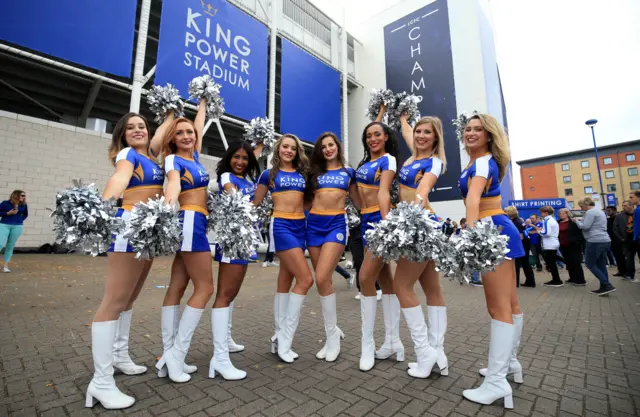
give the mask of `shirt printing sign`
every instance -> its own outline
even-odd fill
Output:
[[[210,75],[222,86],[221,95],[225,101],[227,113],[249,120],[255,117],[262,117],[266,115],[268,30],[266,26],[224,0],[163,0],[155,84],[171,83],[179,89],[183,97],[187,96],[188,83],[196,76]]]

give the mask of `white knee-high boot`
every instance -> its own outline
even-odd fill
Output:
[[[324,347],[320,350],[316,356],[319,359],[324,359],[329,362],[332,362],[336,360],[340,352],[340,342],[344,335],[341,329],[337,327],[336,294],[334,293],[320,298],[325,327],[326,339]]]
[[[114,360],[113,367],[120,370],[123,373],[127,375],[137,375],[145,373],[147,371],[147,367],[138,365],[134,363],[129,354],[129,339],[132,320],[132,310],[121,312],[118,322],[115,339],[113,346],[114,350]]]
[[[404,347],[400,339],[399,333],[400,317],[401,312],[399,300],[395,294],[382,294],[382,300],[385,328],[385,340],[382,346],[375,353],[375,359],[387,359],[395,354],[397,361],[404,361]]]
[[[161,310],[161,323],[163,346],[163,355],[170,349],[173,347],[175,338],[178,331],[180,316],[180,305],[176,305],[172,306],[163,306]],[[184,364],[184,373],[191,374],[197,372],[197,368],[196,366]],[[168,376],[168,369],[165,367],[157,371],[158,377],[164,378]]]
[[[448,376],[448,361],[444,351],[444,340],[447,329],[447,311],[445,306],[427,306],[427,311],[429,327],[429,343],[438,353],[438,359],[436,363],[440,370],[440,374],[444,376]]]
[[[166,366],[168,370],[169,377],[172,381],[182,383],[190,380],[191,376],[184,371],[184,361],[189,349],[195,329],[196,329],[204,310],[193,308],[186,305],[179,324],[177,334],[175,338],[173,347],[163,354],[163,356],[155,367],[159,370]]]
[[[244,351],[245,347],[242,345],[236,344],[232,338],[231,334],[232,324],[232,318],[234,306],[234,301],[229,306],[229,310],[228,333],[228,339],[227,337],[229,352],[231,353],[235,353]]]
[[[239,370],[232,365],[229,355],[228,328],[230,309],[229,307],[226,308],[213,308],[211,311],[211,319],[213,338],[214,349],[213,356],[210,362],[209,373],[209,378],[215,378],[216,371],[226,380],[240,380],[246,378],[247,374],[245,371]]]
[[[427,378],[430,374],[438,358],[438,351],[430,345],[429,336],[429,332],[421,305],[409,308],[403,308],[402,311],[409,327],[417,358],[417,362],[410,366],[408,371],[409,375],[418,378]]]
[[[93,407],[96,402],[100,402],[105,409],[122,409],[130,407],[135,403],[135,399],[123,393],[117,388],[113,375],[114,371],[113,366],[113,346],[115,338],[118,320],[103,322],[93,322],[91,331],[92,337],[92,353],[94,365],[94,375],[87,389],[86,400],[85,407]]]
[[[508,375],[512,373],[515,383],[522,384],[523,382],[523,372],[522,367],[517,358],[517,354],[519,349],[520,343],[523,327],[523,314],[513,314],[512,317],[513,323],[515,327],[515,334],[513,344],[513,349],[509,365]],[[482,376],[486,376],[487,372],[487,368],[482,368],[479,372]]]
[[[290,350],[294,336],[297,329],[303,303],[306,296],[293,293],[289,293],[288,302],[286,309],[286,314],[284,320],[282,320],[282,303],[280,306],[280,320],[281,326],[278,332],[278,356],[285,362],[292,363],[294,360]]]
[[[285,320],[287,309],[288,307],[289,293],[280,293],[276,292],[274,298],[274,312],[275,332],[271,339],[271,353],[277,354],[278,348],[278,341],[277,334],[281,327],[282,321]],[[290,354],[294,360],[300,356],[290,349]]]
[[[463,391],[463,396],[469,400],[481,404],[488,405],[499,399],[504,398],[504,408],[511,409],[514,407],[511,387],[507,381],[506,377],[513,348],[513,340],[515,332],[515,327],[513,324],[492,320],[487,374],[483,382],[480,387]]]
[[[377,296],[367,296],[361,295],[360,300],[362,324],[361,355],[359,365],[361,371],[368,371],[372,369],[375,363],[375,342],[373,332],[374,332],[377,303]]]

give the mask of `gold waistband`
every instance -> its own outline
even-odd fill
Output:
[[[320,215],[329,216],[341,215],[346,214],[346,212],[343,208],[343,210],[325,210],[313,209],[313,207],[310,211],[310,214]]]
[[[273,218],[278,218],[292,220],[303,220],[306,218],[305,217],[304,213],[295,213],[279,211],[273,211]]]
[[[480,220],[481,219],[497,215],[506,215],[506,213],[501,209],[490,209],[486,210],[480,211],[478,216]]]
[[[369,214],[374,213],[380,211],[380,206],[378,205],[377,205],[361,209],[361,214]]]

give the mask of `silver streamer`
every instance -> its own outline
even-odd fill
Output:
[[[158,123],[162,123],[170,111],[173,111],[176,118],[184,115],[183,104],[178,89],[169,83],[165,86],[153,85],[147,94],[147,101],[150,107],[150,110],[156,115],[155,120]]]
[[[373,256],[382,258],[385,262],[396,261],[402,257],[414,262],[424,262],[428,260],[439,260],[447,248],[446,236],[440,230],[440,224],[429,217],[431,213],[419,204],[403,202],[389,212],[385,219],[374,225],[373,229],[367,231],[365,235],[369,250]]]
[[[215,120],[219,120],[225,112],[225,107],[224,100],[220,94],[221,85],[217,84],[210,75],[206,74],[206,75],[196,77],[189,83],[188,92],[190,99],[194,98],[198,100],[205,99],[207,100],[207,117]]]
[[[350,198],[347,196],[345,203],[345,207],[347,214],[347,219],[349,230],[360,226],[361,222],[360,216],[358,211]]]
[[[408,117],[408,125],[413,126],[421,117],[418,107],[420,100],[417,96],[404,92],[396,94],[393,107],[390,112],[389,121],[389,126],[396,131],[401,131],[401,124],[400,119],[403,115]]]
[[[93,184],[85,186],[78,180],[73,180],[74,187],[57,194],[56,199],[56,207],[51,214],[53,218],[53,229],[55,241],[67,248],[73,249],[78,247],[94,256],[107,251],[112,239],[112,235],[119,233],[123,226],[122,219],[114,217],[117,211],[116,199],[103,200]]]
[[[255,225],[257,218],[249,195],[245,195],[240,192],[234,191],[230,193],[224,192],[215,196],[215,209],[209,215],[209,222],[214,242],[218,244],[224,257],[235,259],[249,260],[252,254],[256,253],[259,242],[259,233]]]
[[[255,211],[257,218],[257,223],[260,227],[261,230],[266,232],[268,229],[273,210],[273,201],[270,192],[267,192],[262,202],[259,206],[255,207]]]
[[[124,236],[129,242],[136,253],[136,259],[148,260],[160,256],[173,254],[179,249],[182,241],[181,229],[177,206],[165,204],[164,196],[159,198],[137,203],[131,211],[131,215],[127,221]]]
[[[505,261],[505,256],[508,251],[507,245],[509,237],[505,235],[500,235],[501,228],[496,227],[493,223],[478,221],[473,228],[461,230],[460,235],[452,235],[448,242],[448,248],[436,264],[438,271],[443,271],[444,275],[453,279],[458,278],[461,284],[469,283],[473,272],[484,272],[493,271]]]
[[[245,139],[251,142],[254,149],[259,143],[263,145],[261,156],[268,156],[272,151],[275,140],[275,130],[272,121],[267,118],[253,118],[248,125],[245,125],[245,133],[244,135]]]
[[[459,115],[457,119],[452,119],[452,123],[455,128],[458,141],[463,142],[464,140],[464,131],[469,120],[473,116],[479,114],[477,111],[473,111],[470,115],[464,112]]]
[[[399,203],[400,199],[399,194],[399,183],[396,177],[394,179],[391,186],[390,193],[390,202],[391,206],[395,206]]]
[[[371,96],[366,114],[366,116],[369,120],[373,121],[377,118],[380,108],[384,104],[387,108],[388,113],[395,102],[395,95],[391,90],[387,89],[373,89],[371,92]]]

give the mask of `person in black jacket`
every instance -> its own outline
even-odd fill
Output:
[[[558,214],[559,218],[559,232],[560,250],[566,263],[569,279],[565,282],[578,286],[582,286],[586,285],[586,281],[584,275],[581,262],[581,249],[584,238],[581,230],[571,219],[571,213],[568,209],[564,208],[559,210]]]
[[[610,206],[606,208],[607,216],[607,231],[611,241],[611,251],[615,259],[615,261],[618,271],[614,276],[623,277],[625,276],[626,268],[626,262],[623,250],[623,240],[618,237],[614,232],[615,222],[618,215],[616,206]]]
[[[523,269],[526,280],[523,286],[528,287],[535,288],[536,284],[533,270],[529,261],[529,254],[531,249],[531,245],[529,237],[525,235],[525,223],[524,219],[520,218],[517,208],[514,206],[507,206],[504,210],[520,233],[520,238],[522,242],[525,254],[524,256],[516,259],[516,283],[518,288],[520,285],[520,269]]]
[[[633,277],[635,273],[635,253],[634,228],[634,213],[635,207],[629,200],[623,201],[623,211],[616,216],[613,227],[613,234],[616,240],[620,242],[623,250],[624,264],[623,269],[620,269],[620,265],[618,263],[619,271],[623,273],[623,279],[628,279],[628,277]]]

